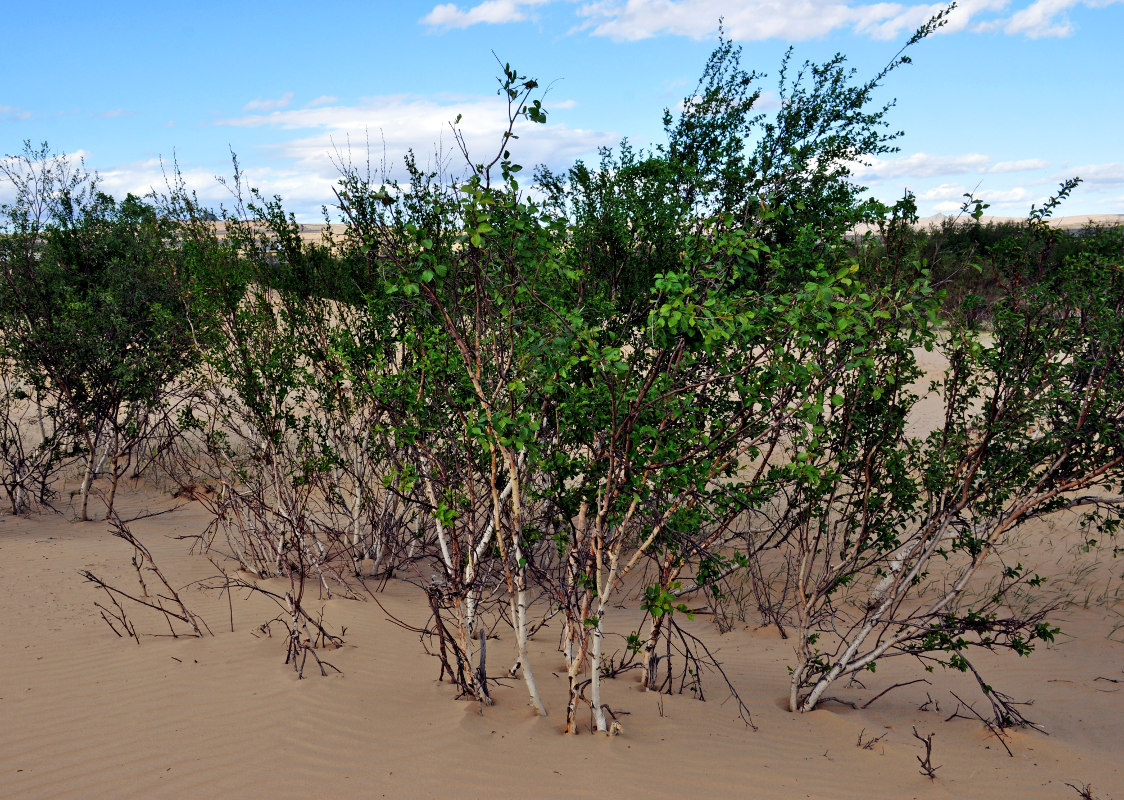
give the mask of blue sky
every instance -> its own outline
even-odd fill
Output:
[[[547,85],[548,125],[525,127],[513,155],[524,165],[544,162],[558,169],[626,137],[641,145],[662,141],[661,112],[689,95],[715,42],[719,16],[744,50],[743,65],[769,75],[761,81],[767,104],[783,51],[792,44],[797,59],[822,60],[842,51],[863,78],[876,72],[938,5],[848,0],[565,0],[362,3],[164,3],[52,3],[9,10],[0,64],[7,79],[0,88],[0,154],[16,153],[25,139],[84,157],[111,194],[142,193],[163,183],[161,168],[175,158],[190,184],[215,206],[230,199],[214,176],[230,174],[230,151],[236,152],[250,183],[276,194],[304,221],[318,221],[320,205],[332,203],[338,156],[383,161],[395,172],[410,147],[424,164],[441,158],[458,167],[448,122],[459,113],[470,147],[483,153],[502,129],[504,106],[496,94],[497,56]],[[856,170],[873,195],[890,202],[908,188],[917,194],[921,214],[954,212],[967,190],[992,204],[988,213],[1021,217],[1071,175],[1086,179],[1060,214],[1124,213],[1123,0],[962,0],[944,31],[912,49],[913,63],[890,75],[882,99],[898,99],[890,123],[904,132],[898,153]]]

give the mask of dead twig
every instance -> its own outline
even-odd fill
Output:
[[[1038,724],[1027,718],[1018,710],[1017,706],[1029,706],[1034,701],[1016,702],[1009,696],[995,689],[984,681],[980,674],[971,663],[964,659],[964,663],[976,679],[981,689],[991,705],[995,719],[994,723],[995,727],[1002,729],[1009,727],[1029,727],[1041,733],[1049,735],[1047,731]]]
[[[820,699],[820,703],[833,702],[850,708],[853,710],[859,710],[857,704],[851,701],[845,700],[833,695],[825,695]]]
[[[921,766],[921,773],[932,780],[936,777],[935,773],[941,766],[934,766],[931,761],[932,749],[932,739],[936,733],[930,733],[923,737],[917,730],[916,726],[913,726],[913,737],[917,739],[923,743],[925,747],[925,756],[916,756]]]
[[[925,683],[931,686],[931,682],[923,678],[919,678],[911,681],[894,684],[884,690],[859,707],[861,709],[866,709],[876,701],[894,689],[903,687],[918,683]]]
[[[958,702],[966,708],[979,720],[984,723],[989,730],[1000,742],[1010,757],[1013,757],[1013,753],[1007,744],[1001,729],[997,728],[992,722],[980,714],[969,704],[953,692],[951,692]],[[958,716],[962,718],[969,719],[958,713],[960,705],[957,709],[946,721]]]
[[[881,735],[864,741],[865,728],[860,731],[856,744],[856,747],[866,750],[873,750],[874,746],[890,735],[888,730]]]
[[[1067,782],[1066,785],[1073,789],[1079,796],[1083,800],[1099,800],[1093,793],[1091,784],[1084,783],[1079,787],[1072,783]]]
[[[118,602],[116,598],[106,585],[100,585],[106,592],[116,610],[111,610],[95,601],[95,606],[99,609],[101,617],[119,638],[124,638],[124,636],[111,621],[110,616],[119,623],[127,634],[140,644],[139,637],[133,625],[128,619],[124,609]]]
[[[161,596],[157,598],[157,603],[153,603],[134,596],[113,586],[87,570],[82,570],[79,574],[109,594],[119,612],[108,612],[122,624],[130,635],[137,639],[135,627],[125,617],[124,610],[117,601],[116,597],[120,597],[157,611],[163,614],[171,627],[170,619],[176,619],[193,626],[194,635],[200,638],[203,634],[196,623],[192,623],[193,616],[182,615],[159,604],[159,599],[170,599]],[[102,610],[103,616],[108,610],[102,605],[95,603],[98,608]],[[173,627],[172,632],[173,637],[179,637]],[[120,637],[120,633],[114,630]]]
[[[109,592],[158,611],[163,614],[173,637],[179,636],[172,623],[173,618],[190,626],[195,637],[203,637],[205,628],[207,633],[211,632],[205,621],[188,608],[176,590],[160,569],[148,548],[137,539],[124,521],[114,514],[111,520],[112,534],[133,546],[132,564],[135,570],[143,598],[136,597],[109,585],[86,570],[81,572],[84,577]],[[163,586],[166,594],[158,592],[153,596],[145,580],[145,574],[154,575]],[[178,612],[165,606],[165,601],[177,608]]]

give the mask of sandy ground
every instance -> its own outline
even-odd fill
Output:
[[[1124,227],[1124,214],[1101,214],[1099,215],[1089,215],[1054,217],[1047,218],[1046,223],[1051,227],[1073,232],[1080,231],[1090,226],[1106,228],[1117,228]],[[940,227],[950,216],[942,214],[921,218],[912,226],[919,230],[928,230]],[[1025,222],[1027,217],[1008,217],[984,216],[979,220],[982,225]],[[855,228],[854,232],[859,235],[869,232],[877,232],[876,226],[860,225]],[[967,213],[952,216],[963,224],[974,224],[974,221]],[[302,226],[307,229],[312,226]]]
[[[933,673],[931,682],[894,690],[863,711],[832,704],[805,716],[782,710],[791,646],[772,629],[756,629],[755,619],[723,636],[702,616],[691,625],[710,642],[753,712],[757,732],[739,721],[716,676],[709,676],[707,701],[642,692],[631,675],[608,682],[607,701],[623,715],[624,733],[616,738],[560,735],[566,689],[554,635],[539,634],[535,667],[552,716],[534,718],[520,682],[496,690],[497,705],[486,709],[455,699],[451,686],[437,682],[437,661],[425,655],[415,634],[391,623],[377,604],[336,598],[326,602],[326,623],[347,628],[345,647],[324,655],[344,674],[298,680],[283,662],[282,641],[255,630],[278,612],[257,598],[233,600],[189,586],[183,595],[216,633],[203,639],[159,637],[159,620],[136,614],[142,644],[116,637],[97,615],[98,592],[77,573],[85,568],[127,589],[136,586],[129,545],[111,536],[103,523],[73,523],[63,515],[0,519],[0,797],[475,797],[688,796],[786,798],[1073,798],[1075,786],[1092,785],[1096,798],[1124,797],[1124,638],[1115,630],[1124,609],[1105,600],[1120,584],[1121,563],[1104,554],[1074,552],[1065,530],[1046,528],[1027,534],[1027,555],[1088,590],[1064,616],[1059,643],[1024,660],[1008,655],[978,659],[999,689],[1036,702],[1028,714],[1051,734],[1017,731],[1010,738],[1011,758],[980,722],[949,717],[958,705],[951,691],[984,709],[970,679],[958,673]],[[207,521],[200,508],[191,506],[132,526],[177,587],[216,574],[215,567],[176,536],[197,533]],[[412,623],[424,622],[420,592],[412,586],[392,581],[379,597],[387,611]],[[918,676],[901,660],[872,675],[866,688],[841,688],[841,697],[861,704],[889,685]],[[919,775],[912,726],[933,738],[936,781]],[[125,514],[171,506],[173,500],[154,491],[135,491],[125,498]],[[504,637],[489,646],[491,673],[503,672]],[[857,746],[862,738],[884,737],[869,750]],[[616,624],[628,627],[631,612],[621,612]]]
[[[1080,230],[1090,225],[1109,227],[1124,227],[1124,214],[1101,214],[1074,216],[1054,217],[1047,220],[1051,226],[1066,230],[1075,231]],[[310,223],[301,223],[300,234],[305,241],[318,242],[328,226],[324,224]],[[933,216],[920,218],[915,227],[923,230],[939,226],[948,216],[939,214]],[[1026,217],[1006,217],[984,216],[980,221],[983,225],[1010,222],[1024,222]],[[345,227],[341,224],[334,224],[330,226],[334,235],[338,237],[344,235]],[[874,229],[861,225],[856,231],[860,233]],[[973,221],[966,215],[961,215],[960,219],[966,223]],[[221,233],[225,228],[220,222],[217,226]]]
[[[344,647],[322,654],[343,673],[322,677],[311,667],[301,681],[285,663],[279,624],[272,639],[258,629],[280,612],[260,595],[228,597],[197,583],[219,573],[204,555],[190,553],[192,540],[209,522],[200,505],[186,505],[130,526],[214,636],[171,639],[162,620],[130,606],[142,643],[116,637],[93,604],[105,597],[78,573],[85,569],[130,592],[137,589],[131,546],[110,534],[104,522],[77,523],[72,510],[23,518],[0,514],[0,798],[576,797],[935,798],[1076,798],[1086,784],[1099,800],[1124,797],[1124,559],[1112,559],[1111,547],[1084,552],[1072,519],[1029,527],[1020,534],[1018,559],[1049,578],[1047,590],[1074,601],[1053,620],[1064,629],[1055,644],[1023,659],[1010,653],[974,655],[974,661],[998,690],[1035,704],[1026,713],[1049,733],[1019,730],[1008,736],[1011,757],[984,725],[959,708],[954,692],[986,714],[987,706],[971,676],[946,670],[927,675],[901,658],[882,663],[864,686],[837,687],[836,696],[860,706],[893,684],[925,676],[930,681],[895,689],[862,710],[831,702],[805,716],[784,711],[793,646],[748,609],[743,622],[723,636],[705,615],[683,624],[710,644],[752,712],[757,731],[742,723],[717,674],[705,676],[706,699],[641,691],[634,672],[605,683],[605,701],[622,716],[621,736],[563,736],[566,685],[557,632],[548,627],[535,636],[532,662],[550,717],[534,717],[521,681],[507,680],[493,690],[495,707],[456,700],[451,684],[438,682],[438,662],[423,651],[417,634],[390,622],[388,615],[423,626],[428,608],[419,588],[391,580],[375,601],[336,598],[316,603],[330,629],[346,629]],[[123,518],[176,507],[178,501],[154,487],[137,486],[118,499]],[[514,655],[514,640],[501,629],[488,647],[490,676],[501,677]],[[913,728],[933,739],[934,781],[919,774]],[[640,623],[635,604],[609,618],[610,629],[625,633]],[[940,370],[939,356],[919,353],[923,368]],[[917,410],[922,418],[939,410],[928,399]],[[622,649],[621,637],[609,637],[607,651]]]

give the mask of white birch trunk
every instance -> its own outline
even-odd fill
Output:
[[[592,644],[590,658],[591,690],[591,703],[597,731],[608,733],[608,727],[601,696],[601,666],[603,635],[603,623],[604,605],[599,608],[597,620],[592,631]]]
[[[513,599],[518,623],[516,629],[518,658],[531,703],[535,708],[539,716],[547,716],[547,712],[539,694],[528,656],[528,646],[526,606],[526,588],[520,587]],[[520,578],[521,582],[526,578]]]

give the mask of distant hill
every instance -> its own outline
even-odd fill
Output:
[[[1103,227],[1124,227],[1124,214],[1101,214],[1099,215],[1084,215],[1049,218],[1047,221],[1050,226],[1063,230],[1076,231],[1091,225]],[[968,224],[974,223],[972,218],[965,214],[956,218],[940,214],[919,219],[914,227],[922,230],[941,227],[947,220],[956,219],[959,223]],[[1024,222],[1026,217],[1008,217],[982,216],[980,221],[982,225]],[[866,225],[855,228],[855,233],[859,235],[875,229]]]
[[[1069,231],[1080,230],[1090,225],[1105,227],[1124,227],[1124,214],[1101,214],[1099,215],[1068,216],[1047,219],[1048,224],[1056,228]],[[319,241],[325,229],[330,227],[322,222],[315,224],[300,224],[301,237],[306,241]],[[939,227],[948,220],[956,218],[940,214],[919,219],[914,227],[921,230]],[[1025,221],[1025,217],[1007,217],[985,216],[980,219],[982,225],[1009,223],[1017,223]],[[346,227],[338,223],[330,226],[335,235],[342,236]],[[860,226],[855,229],[856,236],[874,230],[871,226]],[[959,222],[969,224],[973,222],[969,215],[960,215]],[[221,234],[224,226],[221,221],[216,224]]]

